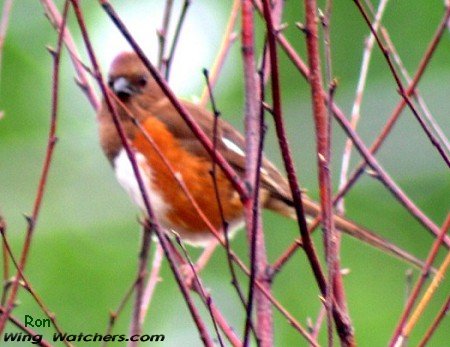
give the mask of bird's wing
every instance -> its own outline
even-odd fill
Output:
[[[172,105],[168,99],[164,99],[153,106],[151,111],[155,116],[163,121],[172,133],[188,151],[210,159],[210,156],[203,146]],[[242,176],[245,170],[245,138],[233,126],[221,118],[217,119],[217,131],[216,148],[236,171],[236,172]],[[286,180],[271,162],[263,156],[261,171],[261,185],[272,195],[284,199],[291,200],[289,188]],[[214,131],[214,117],[212,113],[202,107],[186,101],[182,101],[183,105],[194,116],[197,123],[202,129],[211,141],[213,141]]]

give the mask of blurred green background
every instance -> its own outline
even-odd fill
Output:
[[[138,212],[116,182],[112,171],[99,148],[96,131],[95,113],[74,81],[74,74],[66,51],[62,63],[58,141],[26,272],[32,284],[68,333],[104,332],[108,318],[108,312],[116,307],[135,275],[140,234],[137,222]],[[49,24],[38,1],[15,1],[3,53],[0,93],[0,110],[4,111],[4,118],[0,120],[0,210],[8,224],[8,234],[16,255],[20,252],[26,226],[23,216],[31,211],[46,146],[50,112],[52,61],[44,46],[57,44],[55,32]],[[410,266],[344,236],[341,265],[352,270],[345,280],[348,303],[360,346],[383,346],[389,340],[404,305],[405,293],[405,272]],[[447,168],[420,128],[410,111],[406,110],[377,157],[383,166],[416,204],[438,225],[442,224],[450,205],[450,182]],[[176,54],[171,77],[173,88],[186,98],[198,98],[203,87],[201,68],[211,66],[232,1],[212,2],[192,2]],[[367,176],[359,181],[346,200],[347,213],[351,218],[383,235],[421,258],[425,258],[433,240],[427,231],[399,205],[379,182]],[[308,86],[282,52],[280,56],[284,113],[301,185],[317,198],[317,188],[314,135]],[[368,30],[352,2],[335,2],[332,20],[333,73],[339,81],[336,99],[346,114],[350,113],[359,72],[363,46]],[[443,14],[443,1],[390,1],[384,21],[408,71],[415,70]],[[144,329],[146,333],[166,335],[166,346],[200,345],[200,339],[171,274],[165,262],[162,274],[163,281],[158,285]],[[393,79],[379,50],[375,48],[363,105],[359,133],[367,144],[371,143],[399,100]],[[315,319],[319,310],[318,290],[304,255],[299,252],[275,280],[273,293],[304,324],[308,316]],[[418,89],[446,134],[450,135],[450,34],[448,29]],[[164,0],[154,1],[114,1],[117,9],[152,59],[156,56],[157,42],[155,30],[161,24]],[[204,273],[204,280],[216,303],[241,335],[244,312],[231,285],[224,252],[218,250]],[[243,87],[239,43],[235,43],[216,90],[217,102],[224,117],[242,129]],[[88,28],[105,72],[115,54],[126,47],[118,33],[96,2],[83,2]],[[298,233],[295,223],[266,212],[264,218],[269,257],[273,261]],[[304,37],[293,24],[303,20],[303,4],[298,1],[287,2],[283,21],[290,24],[285,33],[304,58],[305,49]],[[411,336],[411,346],[418,342],[450,290],[449,280],[445,280]],[[275,340],[277,346],[307,345],[304,341],[275,310]],[[335,125],[333,136],[333,183],[336,188],[345,136],[339,127]],[[22,322],[25,313],[39,318],[44,316],[29,295],[22,290],[15,314]],[[270,117],[266,117],[269,130],[265,147],[267,155],[282,168]],[[450,324],[446,319],[429,345],[446,346],[450,340]],[[233,242],[233,246],[244,260],[247,254],[245,232],[240,232]],[[114,330],[119,334],[128,332],[130,312],[129,305]],[[69,22],[82,56],[86,56],[72,13]],[[322,255],[322,238],[318,232],[313,238]],[[258,19],[258,47],[263,39],[263,27]],[[44,329],[45,338],[51,338],[52,329]],[[355,151],[351,164],[356,164],[360,158]],[[327,335],[322,333],[320,342],[325,343]],[[207,313],[202,309],[205,321],[210,322]],[[182,1],[175,1],[178,10]],[[437,259],[442,261],[445,250]],[[195,256],[200,251],[190,249]]]

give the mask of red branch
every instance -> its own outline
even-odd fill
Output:
[[[255,282],[259,281],[266,290],[270,292],[270,285],[265,275],[268,264],[265,248],[259,200],[259,180],[262,150],[261,145],[263,136],[261,127],[262,115],[259,111],[259,89],[257,79],[255,58],[254,20],[253,7],[250,0],[243,0],[242,5],[242,48],[244,71],[245,97],[245,147],[246,152],[245,171],[245,179],[252,195],[244,206],[244,212],[249,245],[250,263],[251,269],[246,314],[246,320],[243,345],[248,346],[253,303],[255,297],[257,317],[256,331],[258,346],[273,346],[273,322],[270,302],[265,298],[259,290],[255,290]]]
[[[445,235],[450,227],[450,214],[448,214],[440,233],[437,238],[434,242],[427,258],[420,277],[413,289],[408,299],[407,303],[392,337],[389,346],[391,347],[395,346],[398,339],[413,307],[416,300],[420,293],[420,291],[427,278],[432,265],[435,259],[438,254],[439,248],[442,244]]]
[[[442,306],[432,324],[426,332],[422,340],[419,342],[418,347],[425,347],[428,343],[434,333],[442,321],[444,319],[450,308],[450,296],[448,296],[446,301],[445,302]]]
[[[45,157],[34,203],[33,210],[31,216],[27,217],[28,225],[24,242],[18,266],[19,268],[12,285],[11,292],[3,312],[0,318],[0,335],[2,334],[9,316],[13,308],[15,299],[18,293],[21,276],[20,274],[24,272],[27,261],[32,239],[37,222],[46,186],[49,171],[57,139],[56,135],[58,108],[59,77],[60,65],[60,60],[63,38],[64,28],[65,28],[68,9],[68,1],[66,1],[64,6],[63,19],[59,31],[57,46],[56,51],[50,50],[54,60],[53,63],[52,102],[50,122],[50,127],[48,137],[47,148]]]
[[[369,18],[360,1],[354,0],[354,2],[358,8],[360,12],[370,29],[375,38],[377,43],[385,58],[389,68],[398,87],[400,95],[401,95],[417,120],[430,141],[437,150],[446,164],[450,167],[450,159],[435,136],[431,131],[428,126],[424,121],[415,108],[408,95],[405,91],[405,89],[395,68],[390,57],[390,53],[388,49],[384,45],[381,40],[378,34],[374,28]]]
[[[159,44],[158,62],[157,65],[159,70],[164,74],[163,65],[163,60],[165,55],[165,51],[167,39],[167,35],[170,23],[172,13],[173,5],[173,0],[166,0],[166,1],[161,29],[157,29],[157,33]]]
[[[100,100],[95,90],[86,70],[86,66],[82,62],[77,50],[75,43],[69,30],[66,28],[63,35],[64,43],[68,51],[74,67],[77,73],[76,82],[83,92],[94,109],[94,110],[98,110],[100,106]],[[57,8],[52,0],[40,0],[48,19],[55,29],[58,30],[61,26],[62,18]]]
[[[310,75],[309,79],[311,87],[313,112],[316,129],[317,155],[318,159],[320,195],[322,219],[322,224],[324,231],[324,241],[329,274],[329,279],[325,294],[325,303],[331,320],[333,301],[334,296],[342,316],[343,326],[338,326],[338,333],[344,346],[352,346],[355,344],[353,332],[349,316],[345,310],[346,305],[337,300],[343,297],[340,295],[335,295],[334,285],[341,282],[338,258],[338,249],[333,222],[331,192],[331,177],[329,169],[330,153],[330,144],[329,121],[325,104],[325,95],[323,91],[320,63],[317,20],[317,4],[315,0],[305,0],[306,24],[306,36]],[[329,344],[332,345],[332,339],[333,333],[329,330]]]
[[[406,209],[414,217],[426,228],[436,236],[438,235],[440,230],[438,226],[425,215],[406,195],[385,172],[373,156],[373,147],[369,150],[352,128],[350,123],[343,112],[336,103],[332,103],[332,108],[334,116],[353,143],[365,161],[365,165],[369,165],[378,174],[378,178],[386,185],[388,189],[394,196]],[[413,80],[412,85],[416,85],[429,62],[445,30],[448,19],[450,15],[450,9],[447,10],[444,17],[431,43],[420,64],[420,69]],[[291,45],[282,33],[277,32],[276,39],[292,62],[303,76],[309,81],[310,77],[310,70],[299,56]],[[339,199],[348,191],[346,189],[350,187],[355,183],[357,178],[352,176],[343,189],[341,194],[334,200]],[[404,98],[397,107],[399,115],[405,104]],[[446,246],[450,247],[450,238],[446,236],[445,241]],[[258,6],[258,10],[262,12],[261,6]],[[360,174],[365,171],[361,169]],[[326,91],[322,92],[327,95]]]
[[[151,242],[152,230],[151,225],[148,225],[148,223],[144,222],[143,226],[141,250],[139,256],[139,260],[138,271],[135,283],[135,303],[133,308],[133,312],[130,329],[130,335],[137,335],[141,334],[142,330],[143,319],[141,319],[142,311],[144,303],[143,296],[144,298],[144,282],[146,275],[146,270],[149,257],[149,253]],[[138,346],[138,341],[131,341],[129,346]]]
[[[172,43],[168,57],[165,59],[163,59],[164,70],[165,74],[165,78],[168,82],[169,79],[170,71],[176,48],[178,44],[178,40],[180,36],[182,27],[186,17],[187,11],[191,2],[191,0],[184,0],[179,18],[177,22],[177,27],[176,25],[175,33],[173,38]]]
[[[18,328],[24,332],[32,337],[40,335],[34,331],[24,325],[20,320],[13,316],[9,315],[9,320]],[[37,345],[43,347],[52,347],[52,344],[51,344],[47,341],[43,339],[39,343],[38,341]],[[0,308],[0,312],[5,315],[6,310],[1,305]]]

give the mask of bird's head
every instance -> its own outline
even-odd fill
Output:
[[[111,65],[108,77],[108,84],[111,89],[119,98],[123,102],[129,101],[133,96],[142,95],[150,96],[153,94],[159,94],[160,90],[156,83],[146,68],[142,63],[139,57],[133,52],[122,52],[113,61]]]

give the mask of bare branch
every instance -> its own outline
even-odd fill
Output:
[[[363,57],[361,65],[360,74],[357,86],[355,98],[351,114],[351,124],[354,130],[356,129],[360,116],[360,111],[365,89],[367,77],[375,39],[374,35],[371,33],[365,43]],[[347,138],[345,145],[344,154],[343,152],[340,177],[339,188],[340,189],[346,184],[351,155],[353,144],[351,140]],[[379,4],[373,25],[374,30],[377,31],[380,26],[383,15],[388,2],[388,0],[381,0]],[[338,212],[342,214],[344,213],[344,199],[341,199],[337,206]]]
[[[80,87],[87,97],[94,110],[98,110],[100,106],[100,100],[87,73],[85,64],[82,62],[71,34],[67,27],[63,35],[64,44],[69,52],[71,59],[77,74],[77,83]],[[48,19],[55,29],[58,30],[61,26],[62,18],[57,8],[52,0],[40,0]]]
[[[419,279],[414,287],[399,321],[392,338],[390,344],[391,347],[396,346],[400,343],[400,347],[402,344],[398,341],[403,341],[405,337],[409,335],[409,332],[414,324],[415,323],[409,323],[405,325],[408,318],[413,308],[415,302],[429,274],[430,269],[438,253],[440,246],[441,246],[445,236],[450,227],[450,214],[448,214],[440,233],[436,240],[434,242],[431,248]],[[436,281],[440,281],[445,272],[445,266],[450,265],[450,253],[448,253],[446,259],[438,272],[433,279],[433,283]],[[409,322],[413,321],[412,316]],[[417,317],[420,314],[416,314]]]
[[[0,336],[3,332],[9,315],[13,308],[14,302],[19,290],[19,283],[21,279],[21,275],[24,271],[28,259],[29,251],[32,239],[39,215],[40,210],[45,191],[50,167],[53,157],[54,148],[57,141],[56,134],[58,110],[59,77],[60,67],[60,60],[63,38],[63,34],[65,30],[67,16],[69,4],[65,1],[62,21],[59,30],[57,45],[54,56],[53,67],[52,96],[52,104],[51,111],[49,132],[48,136],[46,154],[43,163],[40,180],[39,181],[32,212],[28,225],[25,238],[18,266],[18,272],[15,277],[7,303],[4,311],[0,318]]]
[[[262,226],[261,209],[259,202],[259,177],[260,173],[263,135],[261,126],[262,122],[258,101],[261,94],[257,80],[255,54],[254,20],[253,7],[250,0],[243,0],[242,5],[241,17],[242,34],[241,38],[244,70],[245,105],[245,150],[246,154],[245,161],[245,177],[246,183],[252,195],[244,206],[244,213],[249,246],[250,268],[250,279],[247,303],[245,328],[243,345],[248,346],[250,326],[252,317],[253,299],[256,303],[256,336],[258,345],[270,347],[273,343],[273,322],[271,305],[255,286],[255,282],[259,281],[269,293],[270,285],[265,275],[268,266]]]
[[[166,0],[166,1],[161,29],[157,30],[157,34],[159,43],[159,48],[158,61],[157,66],[161,73],[164,73],[163,68],[163,62],[167,40],[167,35],[171,18],[173,6],[173,0]]]
[[[450,296],[448,296],[446,300],[442,306],[433,322],[429,328],[426,332],[422,340],[419,342],[418,347],[425,347],[428,343],[432,336],[439,326],[440,324],[443,320],[448,312],[450,308]]]
[[[209,75],[209,80],[210,90],[214,89],[215,86],[230,49],[237,36],[234,32],[234,29],[237,17],[240,8],[241,0],[234,0],[227,24],[224,32],[219,50]],[[205,86],[201,95],[199,104],[203,106],[207,104],[209,97],[208,86]]]
[[[175,33],[170,50],[168,57],[165,59],[163,61],[165,76],[166,81],[170,80],[169,79],[170,71],[174,56],[175,52],[181,32],[182,27],[184,23],[186,17],[187,11],[191,2],[191,0],[184,0],[182,7],[182,8],[178,22],[176,28]]]
[[[446,164],[450,167],[450,158],[444,150],[441,145],[422,118],[411,101],[407,92],[400,79],[390,57],[390,53],[387,47],[382,43],[381,39],[373,27],[366,12],[362,6],[359,0],[354,0],[355,3],[366,22],[375,38],[377,43],[385,58],[392,74],[399,89],[399,92],[402,97],[403,98],[432,144],[437,150]]]
[[[146,276],[147,270],[146,271],[151,245],[152,228],[150,223],[144,222],[143,225],[142,240],[141,251],[140,249],[138,270],[135,285],[135,300],[131,322],[130,329],[130,336],[135,335],[141,334],[142,330],[143,321],[142,316],[143,309],[145,304],[144,298],[144,281]],[[132,347],[138,346],[138,341],[130,341],[128,345]]]

